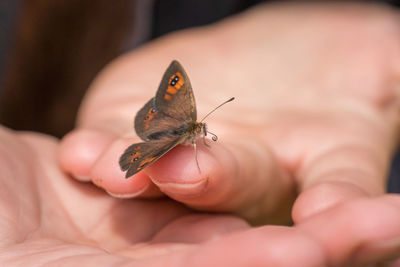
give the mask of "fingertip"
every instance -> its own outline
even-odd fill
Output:
[[[85,181],[90,181],[90,170],[100,155],[116,137],[108,133],[87,129],[79,129],[69,133],[62,139],[59,150],[58,157],[59,163],[62,169],[78,180]]]
[[[129,139],[115,139],[107,148],[96,161],[91,169],[90,174],[93,183],[107,191],[111,195],[120,198],[128,198],[140,196],[148,196],[153,197],[162,196],[158,189],[154,186],[148,176],[144,172],[140,172],[128,178],[125,177],[125,173],[120,169],[119,162],[119,157],[129,145],[131,145],[133,141]]]
[[[223,165],[218,157],[217,151],[221,149],[220,144],[214,144],[209,148],[198,142],[197,147],[197,156],[199,167],[197,166],[195,152],[193,146],[185,145],[179,145],[165,155],[145,170],[151,179],[163,192],[176,200],[192,205],[215,205],[222,197],[227,188],[223,186],[223,182],[227,182],[224,178],[228,176],[229,170]],[[229,157],[226,154],[225,158]]]
[[[197,167],[194,149],[192,146],[186,145],[179,145],[170,151],[149,167],[145,169],[145,171],[156,185],[163,191],[170,195],[181,196],[193,196],[197,195],[203,191],[207,185],[208,179],[214,169],[216,169],[216,160],[206,148],[200,145],[197,146],[197,157],[199,164]]]
[[[298,196],[293,206],[292,213],[293,222],[298,223],[308,218],[329,208],[344,202],[354,199],[366,197],[369,195],[360,188],[351,183],[341,182],[336,181],[334,182],[324,182],[316,184],[312,186]]]
[[[380,259],[388,259],[393,256],[393,253],[398,253],[400,247],[399,236],[400,232],[398,227],[400,220],[399,212],[400,204],[400,197],[395,198],[387,195],[373,198],[362,198],[344,202],[341,204],[320,212],[311,218],[297,225],[296,228],[308,234],[325,248],[328,261],[334,266],[342,266],[351,261],[351,266],[365,266],[366,263],[376,262]]]

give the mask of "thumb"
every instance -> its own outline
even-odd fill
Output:
[[[293,208],[293,218],[296,223],[300,222],[315,214],[327,209],[340,203],[346,202],[353,199],[380,196],[385,192],[386,174],[388,170],[391,154],[389,149],[378,149],[377,145],[353,144],[351,145],[343,145],[338,148],[329,150],[313,158],[303,161],[305,162],[296,175],[299,180],[299,187],[301,192]]]
[[[250,139],[242,142],[222,138],[224,142],[212,143],[208,148],[200,140],[197,144],[197,150],[200,173],[196,165],[194,148],[190,146],[178,146],[144,171],[156,185],[168,196],[191,207],[199,210],[235,213],[255,223],[277,223],[288,222],[290,217],[290,209],[295,197],[295,186],[290,176],[277,162],[276,158],[266,145]]]

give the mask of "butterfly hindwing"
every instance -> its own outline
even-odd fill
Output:
[[[143,140],[147,141],[158,138],[152,138],[152,135],[162,132],[166,132],[171,131],[178,128],[182,125],[182,122],[174,118],[166,116],[156,107],[155,102],[155,98],[152,98],[146,103],[136,115],[134,125],[135,123],[135,130],[138,136]]]
[[[174,60],[169,66],[163,76],[155,98],[155,104],[159,110],[168,116],[182,122],[183,121],[196,121],[197,117],[196,104],[191,84],[187,74],[179,62]]]
[[[138,143],[132,145],[127,148],[121,156],[119,161],[120,167],[122,171],[127,171],[125,177],[127,178],[135,174],[154,162],[171,149],[176,146],[180,142],[181,138],[170,139],[172,138],[165,138],[161,140],[154,140],[146,142]]]

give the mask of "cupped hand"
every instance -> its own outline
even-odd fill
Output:
[[[176,33],[156,41],[120,58],[101,73],[83,103],[76,130],[64,138],[60,154],[61,166],[79,180],[90,180],[113,195],[124,197],[159,197],[164,194],[199,210],[231,212],[259,222],[281,222],[286,220],[297,192],[301,193],[296,203],[293,215],[296,221],[338,202],[358,197],[381,195],[385,190],[385,181],[389,163],[397,142],[399,95],[400,54],[398,48],[400,40],[397,14],[384,8],[352,5],[262,5],[243,14],[208,27]],[[164,70],[173,58],[180,60],[190,77],[197,103],[199,118],[229,97],[235,96],[236,100],[215,112],[207,121],[209,130],[219,136],[219,142],[210,142],[211,148],[204,147],[200,141],[199,162],[202,172],[198,173],[192,146],[178,146],[151,166],[127,180],[119,169],[118,158],[127,146],[138,141],[133,128],[133,116],[155,93]]]
[[[328,4],[307,4],[261,5],[242,14],[211,26],[178,32],[159,39],[117,60],[99,75],[83,103],[78,120],[77,128],[63,139],[59,156],[62,169],[81,181],[92,181],[112,195],[125,198],[158,199],[165,195],[195,210],[235,214],[254,223],[287,223],[292,219],[298,226],[314,216],[322,216],[331,208],[363,200],[373,199],[385,193],[386,177],[390,161],[398,142],[399,108],[400,39],[397,13],[383,6],[332,3]],[[133,130],[133,115],[154,95],[164,70],[172,59],[179,59],[191,79],[200,117],[231,96],[235,96],[236,100],[220,109],[207,120],[209,130],[219,136],[219,141],[206,148],[200,141],[198,158],[202,172],[198,173],[192,146],[178,146],[151,166],[129,179],[125,179],[118,165],[118,157],[128,145],[139,141]]]
[[[109,196],[90,184],[75,181],[60,170],[56,160],[58,142],[54,138],[34,133],[17,133],[0,127],[0,226],[0,266],[9,266],[178,266],[311,266],[345,265],[350,266],[392,258],[399,249],[400,197],[388,196],[372,199],[365,199],[347,203],[316,215],[295,227],[267,226],[251,229],[243,220],[233,216],[213,214],[202,214],[191,211],[179,203],[166,198],[158,200],[122,200]]]

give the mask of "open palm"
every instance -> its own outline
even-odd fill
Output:
[[[326,211],[294,227],[268,226],[251,229],[241,218],[215,214],[198,214],[167,198],[156,200],[121,200],[111,197],[89,183],[76,182],[59,170],[56,159],[57,141],[50,137],[29,133],[17,133],[1,128],[0,133],[1,232],[0,237],[0,264],[4,266],[29,266],[33,265],[50,266],[188,266],[276,266],[324,266],[328,264],[357,263],[372,262],[397,255],[397,242],[391,239],[398,234],[400,199],[391,195],[372,200],[364,199]],[[344,232],[348,233],[344,238],[337,238]],[[323,225],[319,231],[314,231]]]
[[[37,134],[16,134],[1,128],[1,182],[2,186],[1,203],[1,244],[3,248],[0,254],[1,265],[10,264],[27,266],[31,264],[71,264],[79,261],[82,267],[86,261],[90,267],[97,263],[106,266],[129,261],[133,258],[140,259],[156,255],[169,254],[178,249],[189,247],[193,243],[214,239],[223,234],[235,230],[249,227],[243,220],[229,216],[219,216],[197,215],[178,203],[167,199],[152,201],[141,200],[125,201],[111,197],[92,185],[79,183],[62,173],[58,167],[56,154],[57,148],[57,140]]]
[[[363,264],[396,257],[399,251],[400,200],[398,196],[384,195],[385,177],[392,154],[397,143],[399,99],[395,82],[400,69],[393,58],[400,58],[396,49],[398,25],[393,12],[379,7],[320,5],[311,4],[298,6],[259,6],[237,17],[209,27],[172,34],[119,59],[100,74],[83,103],[78,121],[77,129],[64,138],[60,146],[48,137],[4,132],[9,141],[3,142],[4,171],[3,222],[8,229],[2,239],[9,245],[3,253],[10,262],[40,260],[49,262],[112,265],[165,266],[337,266]],[[237,97],[236,102],[226,106],[209,120],[210,131],[217,133],[221,141],[211,144],[210,150],[199,143],[199,161],[202,171],[198,174],[192,147],[178,146],[151,166],[127,180],[118,165],[118,158],[125,148],[138,140],[133,131],[132,122],[134,114],[154,93],[163,72],[173,58],[180,60],[191,79],[200,117],[221,102],[233,96]],[[256,224],[288,224],[293,219],[295,226],[262,226],[252,229],[244,220]],[[73,177],[68,177],[57,168],[57,156],[63,170]],[[89,181],[104,189],[109,195],[92,185]]]

